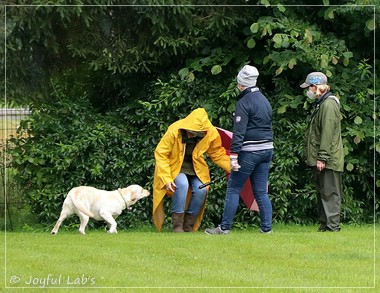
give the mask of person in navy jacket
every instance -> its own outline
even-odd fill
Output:
[[[218,227],[206,229],[205,232],[210,235],[219,234],[228,234],[231,229],[234,217],[236,213],[239,203],[239,196],[244,186],[247,179],[250,179],[252,188],[260,211],[260,217],[261,223],[260,232],[265,233],[272,233],[272,206],[267,189],[269,170],[273,155],[272,108],[268,100],[260,91],[256,84],[259,73],[256,67],[249,65],[245,65],[240,71],[237,76],[237,86],[240,92],[234,114],[233,138],[230,153],[231,174],[228,182],[223,215],[221,223]]]

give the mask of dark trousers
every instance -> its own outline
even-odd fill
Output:
[[[342,173],[328,169],[325,169],[321,172],[318,171],[315,166],[314,173],[315,178],[317,193],[317,203],[318,215],[320,223],[320,229],[340,230],[340,212],[342,193]]]

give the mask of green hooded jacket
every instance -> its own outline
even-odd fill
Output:
[[[326,94],[325,97],[320,97],[321,101],[317,103],[316,107],[313,113],[306,133],[305,142],[305,151],[306,163],[310,166],[317,166],[317,160],[325,162],[327,170],[329,169],[342,172],[344,167],[344,154],[341,133],[341,122],[342,116],[340,112],[340,101],[334,96]]]

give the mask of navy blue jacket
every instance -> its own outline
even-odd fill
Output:
[[[231,153],[239,153],[244,145],[257,144],[271,142],[273,141],[272,118],[272,108],[266,97],[261,93],[257,87],[250,87],[241,92],[238,97],[238,101],[236,106],[234,115],[233,138],[231,148]]]

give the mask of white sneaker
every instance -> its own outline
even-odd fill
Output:
[[[266,231],[262,231],[264,230],[260,229],[260,233],[267,234],[272,234],[272,230]]]

